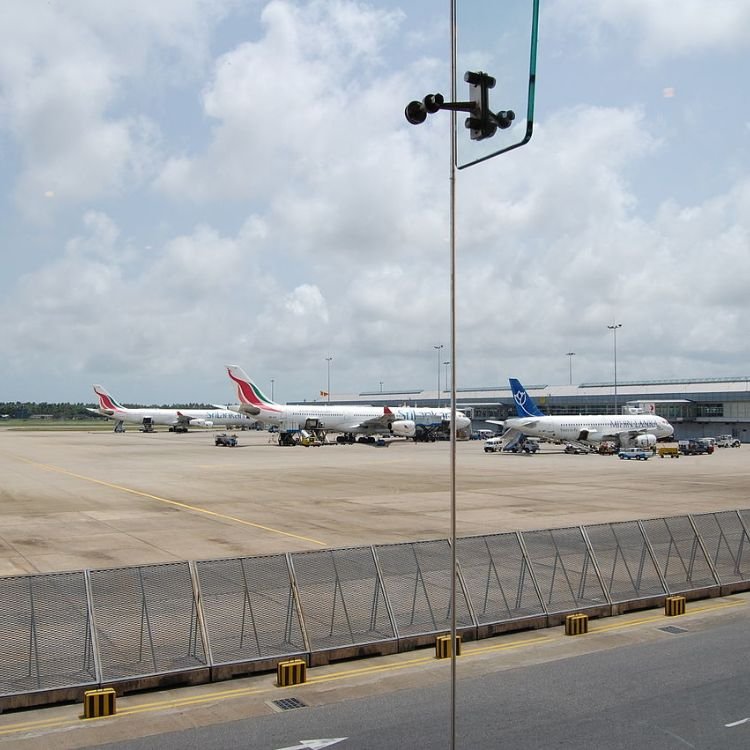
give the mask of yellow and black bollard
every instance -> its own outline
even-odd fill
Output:
[[[88,719],[114,715],[116,712],[116,691],[112,688],[103,688],[105,689],[89,690],[84,692],[84,714],[83,718]]]
[[[588,615],[581,613],[577,613],[575,614],[567,615],[565,621],[565,635],[575,635],[586,634],[588,631]]]
[[[449,658],[451,655],[451,635],[443,635],[436,638],[436,658],[440,659],[443,658]],[[461,656],[461,648],[462,636],[459,634],[456,635],[456,656]]]
[[[293,660],[282,661],[277,664],[277,686],[284,687],[305,683],[306,681],[306,662],[301,659],[291,659]]]
[[[684,596],[668,596],[665,600],[665,616],[676,616],[685,614],[686,608],[686,600]]]

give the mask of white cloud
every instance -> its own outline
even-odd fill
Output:
[[[369,152],[371,140],[374,148],[381,148],[388,98],[393,92],[390,81],[372,77],[382,69],[381,49],[395,35],[402,14],[340,2],[315,2],[305,5],[275,0],[266,6],[261,16],[265,34],[258,42],[247,42],[218,59],[213,79],[202,95],[206,114],[216,122],[213,141],[205,154],[179,155],[169,160],[156,185],[174,198],[186,197],[203,202],[259,198],[300,180],[306,189],[313,189],[344,159]]]
[[[0,124],[18,144],[22,165],[15,190],[17,205],[30,219],[41,220],[65,206],[120,192],[130,182],[137,182],[155,169],[155,151],[158,134],[155,124],[143,115],[117,113],[117,103],[125,88],[148,72],[150,86],[159,87],[158,82],[182,77],[205,61],[212,24],[220,18],[227,3],[202,0],[158,2],[114,0],[104,3],[75,0],[61,4],[10,1],[3,4],[3,23],[0,27]],[[49,192],[55,193],[55,202],[41,200]]]
[[[449,242],[448,118],[441,113],[416,129],[403,122],[403,105],[447,73],[446,62],[420,47],[420,59],[409,58],[402,40],[420,28],[420,20],[392,7],[339,2],[270,2],[244,33],[219,41],[220,16],[232,6],[194,1],[170,21],[175,5],[113,3],[111,17],[95,2],[40,8],[36,27],[17,4],[18,44],[0,30],[1,123],[11,138],[17,167],[8,178],[28,215],[50,220],[21,278],[9,280],[0,311],[7,355],[0,368],[4,381],[25,389],[29,372],[55,373],[64,397],[87,398],[91,382],[122,378],[132,386],[123,398],[163,401],[229,396],[222,365],[235,361],[266,383],[273,376],[283,399],[315,396],[325,383],[325,356],[333,356],[333,390],[429,386],[435,381],[435,344],[448,345]],[[732,145],[710,174],[714,181],[699,200],[679,198],[682,153],[673,152],[677,128],[659,93],[676,79],[664,75],[653,96],[666,110],[656,117],[646,101],[597,107],[577,78],[564,107],[541,106],[530,145],[458,175],[459,379],[463,385],[499,383],[508,375],[544,382],[567,381],[567,351],[576,351],[576,376],[591,380],[610,377],[611,321],[622,322],[618,355],[622,378],[733,374],[750,366],[744,344],[750,188]],[[554,7],[623,35],[662,39],[664,50],[679,51],[670,29],[659,29],[660,12],[631,1],[590,5],[563,0]],[[144,103],[151,80],[165,110],[183,113],[158,120]],[[730,42],[745,27],[742,13],[708,36]],[[5,206],[21,248],[32,225]],[[697,95],[679,79],[679,101],[695,107]],[[29,397],[52,397],[45,374]],[[617,65],[631,75],[637,67],[632,56]],[[132,66],[125,55],[130,42],[136,52]]]
[[[545,11],[544,22],[549,22],[557,32],[576,29],[586,37],[588,43],[598,47],[605,43],[602,37],[604,31],[625,39],[632,39],[641,58],[652,61],[667,58],[683,57],[689,54],[743,49],[750,41],[750,4],[735,0],[713,0],[709,4],[702,0],[662,0],[658,2],[651,0],[555,0]]]

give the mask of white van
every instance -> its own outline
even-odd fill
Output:
[[[502,451],[503,443],[503,438],[499,436],[488,439],[484,442],[484,452],[497,452]]]

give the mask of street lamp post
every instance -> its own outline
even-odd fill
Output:
[[[445,367],[445,389],[448,390],[448,374],[449,370],[448,369],[450,365],[450,361],[446,361],[442,363]]]
[[[614,322],[613,325],[607,325],[608,329],[613,331],[613,347],[614,369],[614,413],[617,414],[617,342],[616,333],[617,335],[617,329],[622,327],[622,324]]]
[[[438,409],[440,406],[440,371],[441,357],[440,353],[443,347],[444,348],[443,344],[438,345],[433,345],[433,347],[436,351],[437,355],[437,394],[436,392],[437,399],[437,403]]]
[[[571,386],[573,381],[572,376],[572,357],[576,355],[576,353],[574,352],[569,352],[565,355],[569,357],[569,381]]]
[[[327,402],[330,403],[330,364],[333,358],[330,356],[326,357],[327,367],[327,392],[326,390],[327,398]]]
[[[274,401],[274,386],[275,380],[273,379],[271,379],[271,392],[272,396],[271,400]]]
[[[383,381],[379,381],[380,387],[380,391],[382,394],[383,390]]]

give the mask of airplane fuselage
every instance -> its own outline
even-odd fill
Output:
[[[301,429],[312,426],[328,431],[346,433],[387,434],[391,431],[388,425],[363,425],[369,420],[376,420],[382,418],[384,413],[383,407],[360,406],[336,406],[327,405],[286,405],[255,407],[250,407],[253,418],[263,423],[276,425],[282,429]],[[407,407],[391,408],[395,422],[413,422],[420,428],[431,429],[450,423],[451,414],[449,409],[438,409]],[[460,412],[457,416],[457,428],[462,429],[469,425],[471,421]]]
[[[642,434],[652,434],[658,439],[673,435],[673,427],[663,417],[638,415],[615,415],[611,416],[593,415],[589,417],[576,415],[577,416],[549,416],[509,418],[505,420],[505,428],[517,430],[529,436],[548,438],[552,440],[597,442],[616,439],[625,433]]]
[[[161,425],[174,426],[181,423],[191,426],[205,426],[218,425],[222,426],[239,425],[252,425],[256,420],[230,409],[176,409],[154,408],[118,408],[106,409],[100,408],[91,410],[116,421],[141,424],[148,422],[154,425]]]

